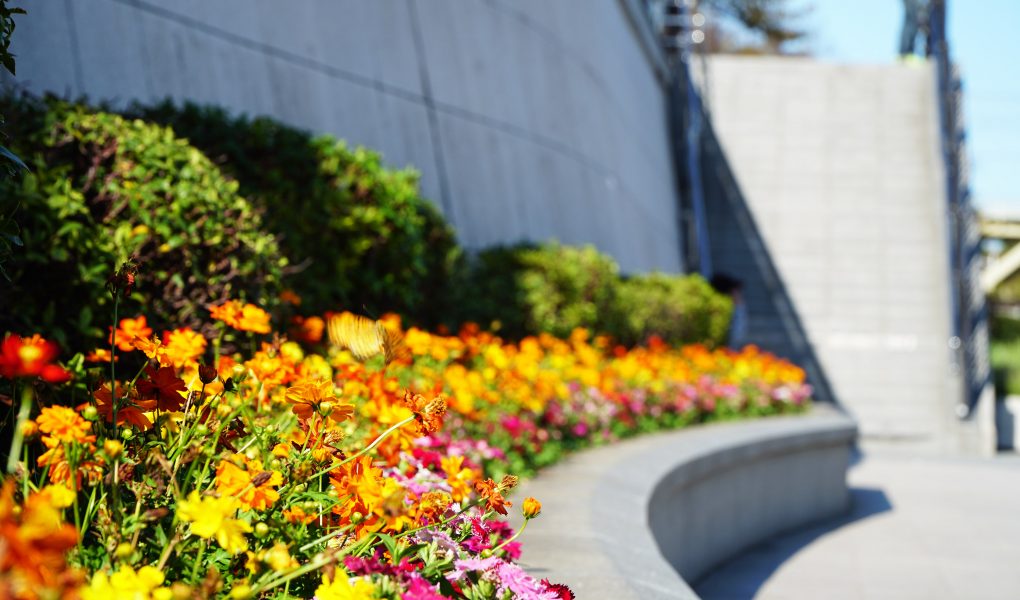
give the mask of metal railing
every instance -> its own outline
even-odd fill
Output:
[[[946,0],[931,0],[928,13],[928,38],[927,51],[935,65],[937,77],[941,146],[946,179],[945,183],[949,245],[949,262],[951,271],[953,331],[949,346],[964,383],[964,395],[956,411],[961,418],[969,417],[991,381],[988,345],[988,313],[980,277],[981,259],[980,247],[981,237],[976,211],[970,201],[969,172],[966,149],[966,130],[963,112],[963,87],[959,72],[953,61],[946,29]]]

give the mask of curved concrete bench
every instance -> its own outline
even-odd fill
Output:
[[[514,496],[518,501],[529,494],[543,503],[543,513],[527,527],[521,564],[533,575],[570,585],[580,598],[698,598],[688,585],[714,566],[774,534],[841,513],[848,508],[849,497],[845,478],[857,428],[850,418],[824,405],[804,415],[715,424],[652,435],[578,453],[527,481]]]

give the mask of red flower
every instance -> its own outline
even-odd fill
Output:
[[[187,390],[184,381],[177,377],[173,367],[161,367],[157,369],[150,365],[145,368],[148,379],[139,380],[136,387],[141,396],[147,398],[155,398],[157,402],[157,407],[162,411],[174,412],[180,410],[185,398],[179,393]]]
[[[566,585],[550,583],[548,579],[541,580],[541,584],[545,586],[547,591],[557,594],[561,600],[575,600],[575,595]]]
[[[58,365],[51,362],[55,357],[58,350],[56,345],[35,335],[26,339],[14,334],[5,338],[0,348],[0,375],[12,379],[20,377],[34,377],[38,376],[51,383],[62,383],[68,381],[71,377],[70,373]]]

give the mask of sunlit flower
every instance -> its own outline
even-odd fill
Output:
[[[130,566],[123,565],[116,571],[109,574],[103,571],[99,571],[94,574],[88,587],[82,590],[82,600],[104,600],[117,599],[146,600],[151,598],[155,600],[169,600],[172,596],[171,590],[165,587],[161,587],[165,580],[164,574],[154,566],[144,566],[136,571]]]
[[[441,491],[431,491],[423,494],[419,501],[417,512],[419,518],[429,522],[436,522],[440,518],[450,505],[452,500],[449,494]]]
[[[82,418],[75,410],[61,406],[44,407],[36,420],[39,430],[43,435],[43,442],[49,447],[65,443],[70,444],[87,444],[95,441],[95,436],[89,433],[91,429],[91,423]]]
[[[196,360],[204,354],[208,341],[199,333],[189,328],[179,328],[164,333],[163,340],[167,357],[174,366],[179,368],[186,365],[194,364]]]
[[[362,579],[354,580],[350,579],[346,572],[341,569],[335,569],[332,581],[328,575],[323,576],[322,584],[316,589],[315,596],[317,600],[373,600],[375,587],[369,582]]]
[[[424,435],[438,431],[442,426],[447,407],[446,399],[441,395],[437,396],[430,401],[426,401],[422,395],[406,391],[403,398],[404,404],[413,411],[419,434]]]
[[[279,499],[279,494],[274,487],[283,484],[283,477],[279,472],[263,470],[261,461],[249,459],[244,454],[237,454],[220,462],[217,468],[215,478],[217,490],[221,497],[233,497],[238,499],[243,509],[265,510]]]
[[[143,336],[135,336],[132,340],[132,346],[141,351],[150,359],[157,361],[162,366],[172,366],[172,362],[168,356],[166,347],[160,339]]]
[[[540,514],[542,507],[541,503],[536,499],[532,497],[526,497],[522,503],[522,512],[525,519],[531,519],[536,517]]]
[[[303,381],[287,389],[286,396],[287,401],[293,404],[292,411],[302,419],[308,419],[319,410],[325,402],[331,410],[329,417],[336,422],[343,422],[354,415],[354,405],[343,403],[338,403],[334,395],[334,387],[332,381],[325,380],[317,381]]]
[[[240,506],[240,500],[229,496],[217,498],[207,496],[203,497],[198,491],[192,491],[186,500],[181,500],[178,505],[178,516],[182,521],[191,523],[191,532],[202,538],[214,538],[228,553],[236,555],[247,550],[248,545],[244,534],[252,531],[251,525],[245,521],[233,517]]]
[[[111,332],[110,341],[117,346],[118,349],[124,352],[129,352],[135,350],[134,339],[137,337],[146,338],[152,335],[153,331],[148,325],[146,317],[143,315],[136,318],[126,318],[121,320],[116,330]]]
[[[269,314],[260,308],[252,304],[241,304],[237,301],[231,300],[219,305],[210,305],[209,308],[212,318],[219,320],[235,329],[257,333],[267,333],[271,331]]]
[[[507,515],[507,507],[512,506],[512,503],[506,500],[500,492],[499,488],[492,479],[485,479],[475,483],[475,490],[486,502],[487,510],[492,510],[503,515]]]

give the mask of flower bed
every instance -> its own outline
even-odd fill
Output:
[[[739,352],[690,346],[674,350],[658,342],[628,350],[577,329],[567,340],[542,335],[511,344],[471,327],[449,336],[412,328],[403,333],[395,317],[375,322],[348,314],[294,319],[287,338],[270,330],[269,316],[256,307],[230,302],[210,308],[219,332],[212,340],[184,327],[155,336],[142,315],[121,320],[109,346],[55,365],[55,348],[39,338],[6,337],[0,350],[0,394],[9,392],[17,423],[0,500],[0,597],[58,596],[183,598],[197,596],[359,598],[570,598],[567,587],[528,576],[515,562],[520,540],[502,517],[519,503],[506,500],[518,477],[557,460],[564,452],[646,431],[715,419],[796,411],[804,406],[810,392],[800,368],[749,347]],[[519,504],[528,520],[541,513],[540,501],[526,497]]]

